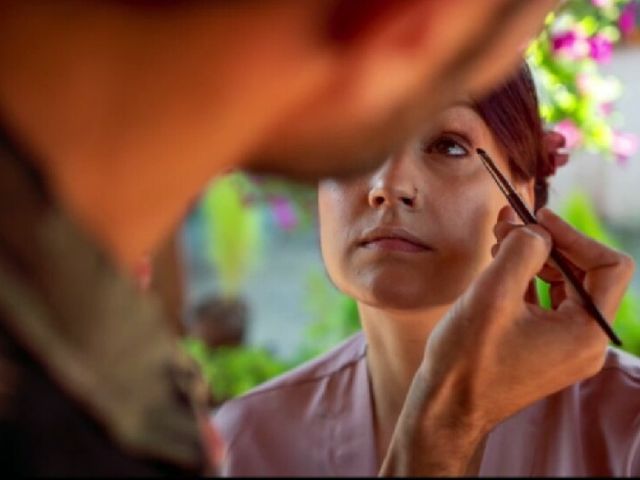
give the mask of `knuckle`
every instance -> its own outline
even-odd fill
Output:
[[[620,270],[630,278],[635,271],[636,265],[635,260],[629,255],[624,253],[620,253],[618,262],[620,267]]]

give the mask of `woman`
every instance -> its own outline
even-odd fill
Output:
[[[538,211],[547,201],[547,179],[567,157],[547,153],[534,88],[527,66],[523,66],[515,77],[479,103],[464,97],[444,112],[431,133],[392,156],[377,172],[348,181],[325,180],[319,187],[319,208],[322,252],[329,275],[339,289],[357,299],[363,330],[329,353],[225,405],[215,418],[227,443],[227,473],[231,475],[374,475],[378,472],[430,334],[454,302],[489,263],[497,248],[493,231],[498,216],[502,221],[496,231],[499,242],[513,226],[514,213],[505,207],[505,199],[474,153],[479,146],[491,153],[501,171],[509,172],[513,184],[530,206]],[[600,373],[532,404],[495,426],[480,445],[468,473],[484,475],[630,475],[640,473],[640,363],[633,357],[610,349]]]

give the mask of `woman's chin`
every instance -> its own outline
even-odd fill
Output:
[[[386,279],[381,278],[368,284],[361,291],[362,302],[377,308],[397,310],[413,310],[440,307],[453,303],[462,292],[457,288],[447,288],[446,284],[435,285],[433,284],[427,285],[423,282],[411,281],[390,278]]]

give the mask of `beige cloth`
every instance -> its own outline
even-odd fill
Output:
[[[200,472],[207,464],[197,414],[205,411],[206,389],[196,365],[180,348],[158,299],[151,295],[142,295],[86,233],[75,223],[47,190],[42,178],[27,160],[28,156],[7,138],[0,128],[0,311],[1,336],[9,344],[18,343],[44,369],[54,382],[75,402],[74,408],[94,419],[112,437],[114,448],[123,448],[132,458],[151,457],[156,461],[183,468],[188,472]],[[42,435],[48,442],[64,442],[65,432],[60,429],[49,431],[43,429]],[[16,415],[5,408],[0,411],[3,420]],[[45,411],[49,406],[44,398],[35,408]],[[22,372],[21,385],[28,384],[29,372]],[[19,386],[7,386],[3,377],[3,390],[17,391]],[[83,447],[90,452],[92,444]]]
[[[227,454],[223,470],[227,475],[290,475],[373,476],[378,470],[374,435],[370,383],[365,359],[366,341],[360,332],[329,353],[226,404],[218,411],[214,420],[227,444]],[[530,406],[497,426],[488,436],[480,470],[480,476],[637,476],[640,472],[640,360],[621,351],[610,349],[603,369],[594,377],[571,386]]]

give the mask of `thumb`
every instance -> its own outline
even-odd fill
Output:
[[[487,300],[499,302],[514,300],[522,301],[529,287],[531,281],[542,268],[548,259],[552,244],[551,238],[547,231],[538,225],[528,225],[513,229],[502,241],[499,250],[493,261],[476,281],[477,293]]]

